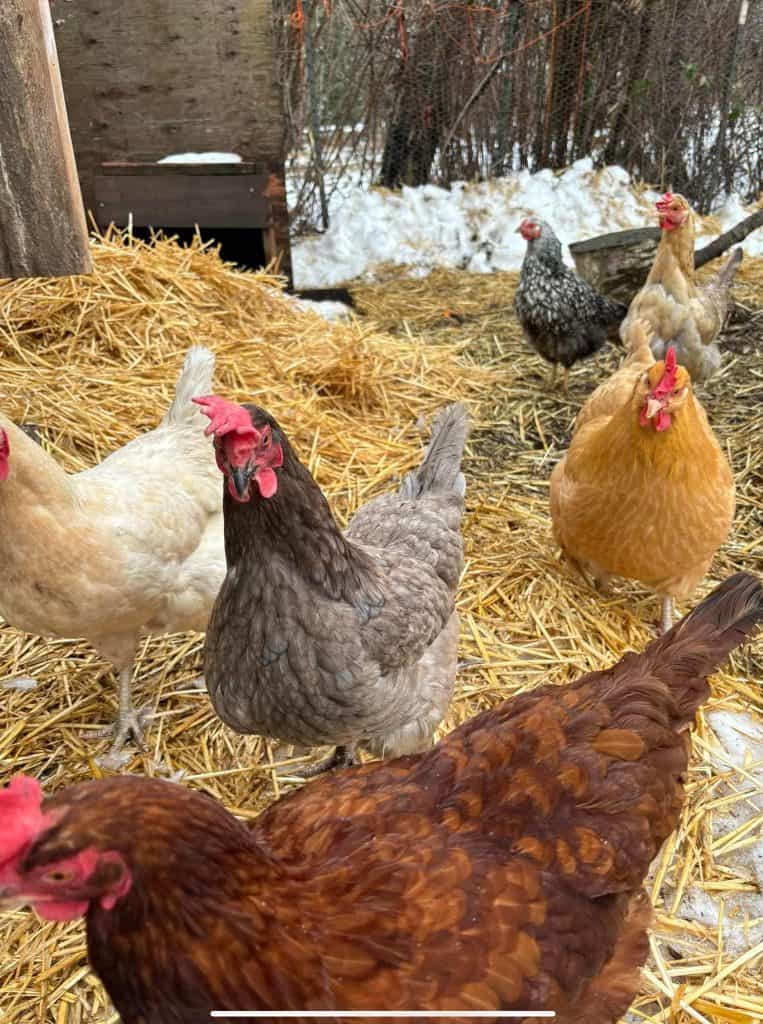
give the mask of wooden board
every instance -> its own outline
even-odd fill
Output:
[[[181,165],[107,166],[95,178],[95,217],[99,227],[106,227],[110,222],[124,227],[131,218],[133,225],[171,228],[192,227],[269,229],[271,222],[270,202],[264,195],[268,182],[267,175],[258,175],[239,169],[242,165]],[[220,167],[231,168],[231,173],[225,173]]]
[[[600,292],[627,305],[645,282],[656,253],[661,231],[658,227],[646,227],[609,233],[569,245],[578,274]]]
[[[271,178],[269,190],[273,222],[269,232],[269,252],[277,256],[282,274],[290,275],[288,217],[285,203],[282,98],[276,70],[277,61],[272,0],[128,0],[50,0],[74,145],[86,208],[97,218],[95,206],[95,180],[107,162],[152,163],[175,152],[233,152]]]
[[[0,278],[43,277],[88,273],[91,269],[86,226],[59,71],[48,0],[1,0],[0,5]]]
[[[623,247],[628,248],[651,242],[658,243],[660,236],[660,228],[656,226],[622,230],[598,236],[578,242],[572,243],[569,247],[572,255],[603,250],[614,249]]]

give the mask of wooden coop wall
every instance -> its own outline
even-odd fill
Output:
[[[282,261],[281,270],[290,276],[288,225],[284,191],[283,122],[280,90],[277,77],[272,0],[84,0],[51,0],[56,40],[74,148],[86,209],[93,211],[95,179],[106,162],[152,163],[172,153],[216,151],[235,152],[260,173],[274,176],[269,193],[273,211],[273,230]]]

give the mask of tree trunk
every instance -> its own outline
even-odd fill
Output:
[[[2,0],[0,7],[0,247],[0,277],[61,276],[91,272],[85,216],[70,135],[48,0]]]
[[[325,179],[322,152],[321,127],[321,117],[318,90],[316,81],[313,12],[311,0],[302,0],[304,15],[304,37],[306,82],[310,112],[310,131],[309,136],[315,174],[318,186],[323,230],[327,230],[329,226],[329,213],[325,185]]]
[[[506,27],[503,64],[501,69],[502,79],[499,107],[496,147],[493,167],[494,173],[498,176],[504,176],[512,170],[513,162],[513,154],[510,149],[514,133],[509,131],[510,122],[513,118],[512,103],[512,88],[516,67],[513,52],[518,33],[521,9],[519,0],[509,0],[510,7],[506,20]]]
[[[645,5],[641,10],[638,28],[638,40],[628,72],[627,85],[617,110],[604,153],[604,165],[616,164],[621,161],[628,146],[626,139],[629,112],[640,82],[644,81],[645,69],[649,52],[653,19],[651,10]]]
[[[557,15],[558,23],[569,22],[559,29],[558,55],[555,65],[551,91],[550,166],[554,169],[566,168],[572,140],[570,136],[576,97],[578,75],[582,54],[584,21],[582,16],[580,0],[566,0],[560,5]]]
[[[391,189],[405,185],[417,186],[428,182],[436,154],[447,134],[450,114],[450,90],[449,69],[457,51],[460,39],[456,24],[442,24],[445,16],[441,14],[439,19],[421,19],[400,75],[400,82],[385,142],[380,179],[380,184]]]

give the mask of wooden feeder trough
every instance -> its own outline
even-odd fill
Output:
[[[278,77],[272,0],[193,0],[129,0],[50,0],[72,141],[85,208],[99,228],[130,226],[137,237],[149,238],[152,228],[188,241],[197,230],[203,240],[220,243],[222,258],[253,269],[277,259],[279,272],[291,277],[284,169],[284,132],[281,93]],[[229,153],[231,161],[211,163]],[[182,155],[182,163],[165,159]]]
[[[645,282],[656,253],[660,236],[660,229],[655,226],[614,232],[571,244],[569,248],[580,276],[600,292],[627,305]]]
[[[112,223],[122,227],[129,226],[134,236],[147,240],[152,230],[161,227],[165,233],[177,235],[182,242],[189,242],[197,231],[221,244],[224,257],[243,266],[256,267],[267,264],[278,257],[271,204],[267,195],[269,176],[259,172],[256,164],[238,163],[185,164],[129,163],[105,163],[94,177],[94,208],[92,212],[98,227],[103,231]]]

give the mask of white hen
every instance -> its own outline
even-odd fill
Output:
[[[131,679],[140,635],[204,629],[225,571],[219,474],[209,442],[204,435],[205,419],[190,398],[210,393],[215,359],[206,348],[192,347],[187,354],[171,407],[157,428],[131,441],[93,468],[69,476],[45,450],[10,421],[0,414],[0,567],[4,584],[0,592],[0,614],[13,626],[32,633],[85,638],[113,665],[119,676],[119,711],[114,725],[104,732],[114,736],[111,750],[102,763],[114,768],[122,763],[121,749],[131,735],[141,746],[144,713],[136,713],[131,700]]]

